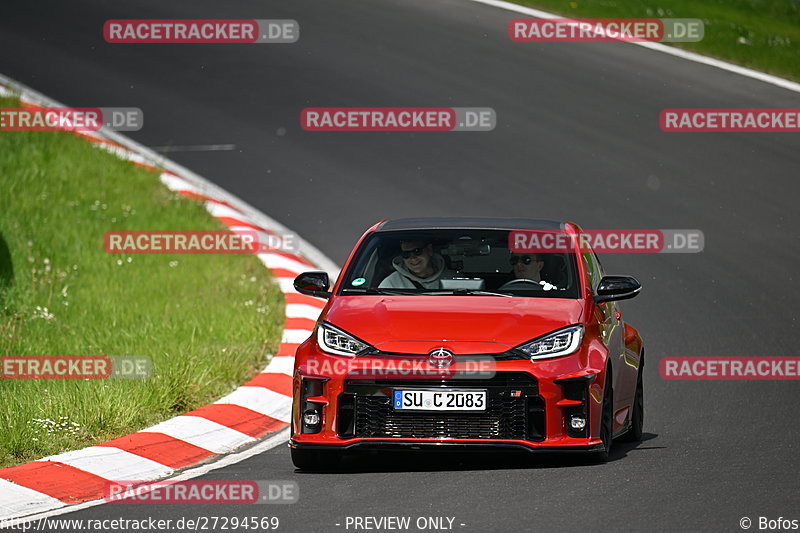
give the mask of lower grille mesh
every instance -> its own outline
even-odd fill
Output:
[[[526,417],[525,398],[488,398],[486,412],[420,412],[394,411],[389,396],[356,396],[356,404],[355,437],[406,438],[522,439],[526,438]]]

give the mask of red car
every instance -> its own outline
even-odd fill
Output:
[[[545,451],[581,451],[605,462],[614,438],[641,440],[643,419],[643,342],[637,330],[623,320],[616,301],[634,297],[642,287],[632,276],[606,276],[597,257],[581,237],[581,229],[576,224],[524,219],[429,218],[382,221],[366,231],[352,252],[332,290],[325,272],[306,272],[294,281],[297,292],[328,299],[311,337],[297,348],[294,371],[291,452],[293,463],[302,470],[334,467],[345,451],[360,449],[447,449],[489,447]],[[526,237],[550,236],[539,240],[534,250]]]

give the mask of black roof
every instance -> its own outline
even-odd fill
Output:
[[[512,230],[556,230],[563,229],[564,223],[555,221],[520,218],[494,218],[472,217],[430,217],[426,218],[408,218],[385,221],[377,227],[376,232],[407,230],[448,229],[489,229]]]

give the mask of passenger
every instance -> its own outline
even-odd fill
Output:
[[[441,278],[451,276],[452,272],[446,270],[444,258],[440,254],[435,254],[431,243],[421,240],[400,241],[401,254],[392,259],[392,265],[396,271],[389,275],[379,284],[379,288],[434,289],[441,289]]]

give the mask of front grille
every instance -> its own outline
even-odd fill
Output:
[[[523,373],[500,373],[493,378],[486,380],[347,380],[344,393],[339,398],[337,430],[341,438],[423,438],[446,439],[523,439],[540,441],[544,439],[544,402],[538,395],[537,384],[531,376]],[[474,389],[487,390],[487,411],[471,412],[406,411],[393,409],[391,404],[392,390],[397,389],[424,388],[424,389],[441,388]]]
[[[356,435],[360,437],[407,438],[483,438],[524,439],[526,432],[525,398],[488,398],[487,403],[487,410],[483,412],[406,412],[392,409],[390,397],[376,397],[362,396],[356,398]]]

